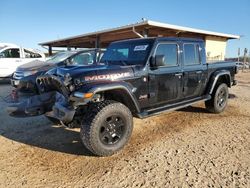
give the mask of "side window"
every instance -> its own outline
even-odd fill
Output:
[[[19,48],[11,48],[13,49],[8,49],[4,51],[1,53],[1,57],[6,58],[20,58],[20,52]]]
[[[177,66],[178,64],[178,51],[177,44],[159,44],[157,47],[155,55],[164,55],[165,57],[165,66]]]
[[[193,65],[200,64],[200,58],[199,45],[197,44],[184,44],[184,61],[185,59],[184,64],[187,65]]]
[[[25,58],[41,58],[42,56],[40,54],[32,52],[28,50],[24,49]]]
[[[86,53],[82,53],[77,55],[73,57],[72,56],[71,63],[74,65],[90,65],[94,63],[94,59],[93,59],[94,57],[92,53],[88,52]]]

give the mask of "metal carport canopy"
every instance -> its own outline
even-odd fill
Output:
[[[209,31],[180,26],[163,23],[153,21],[149,20],[144,20],[136,23],[110,29],[103,30],[86,34],[74,36],[67,38],[52,41],[41,43],[39,45],[51,47],[63,47],[86,48],[92,48],[99,47],[104,48],[108,46],[111,42],[119,40],[136,38],[141,37],[187,37],[200,38],[204,39],[208,36],[223,38],[227,40],[230,39],[239,39],[240,36]]]

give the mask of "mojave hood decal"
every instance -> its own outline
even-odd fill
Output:
[[[105,80],[117,80],[121,78],[124,78],[132,76],[132,73],[130,72],[125,72],[121,73],[117,73],[105,74],[95,75],[89,76],[85,76],[84,79],[86,81],[90,81]]]

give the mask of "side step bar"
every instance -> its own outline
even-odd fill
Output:
[[[206,96],[199,97],[192,99],[176,103],[172,104],[170,104],[163,106],[148,110],[143,111],[143,112],[138,114],[138,117],[142,119],[151,116],[156,115],[161,113],[166,112],[177,110],[194,104],[202,101],[206,101],[210,99],[211,99],[211,95],[204,95]]]

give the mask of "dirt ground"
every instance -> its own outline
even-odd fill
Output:
[[[93,156],[83,147],[79,137],[79,129],[68,129],[52,124],[44,117],[17,119],[9,117],[5,111],[6,103],[0,98],[0,187],[128,187],[250,187],[250,72],[237,75],[239,81],[238,85],[230,90],[230,98],[228,107],[224,113],[218,115],[209,113],[204,109],[204,104],[200,104],[177,111],[142,120],[136,119],[132,138],[123,151],[111,157],[102,158]],[[0,84],[0,96],[6,96],[10,89],[10,85]]]

